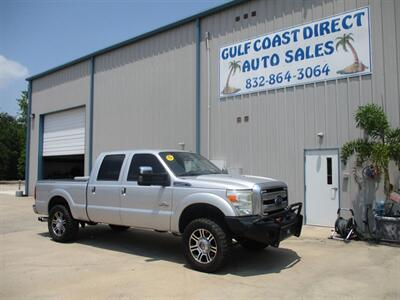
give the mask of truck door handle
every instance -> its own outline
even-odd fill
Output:
[[[121,191],[122,196],[123,195],[126,195],[126,187],[123,187]]]
[[[94,185],[91,190],[91,191],[94,195],[96,191],[96,187]]]
[[[170,205],[166,202],[162,202],[158,205],[161,207],[167,207]]]

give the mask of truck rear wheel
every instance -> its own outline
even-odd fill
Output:
[[[49,213],[48,224],[48,228],[50,235],[52,239],[58,242],[62,242],[63,243],[72,241],[76,239],[78,234],[79,228],[79,222],[76,220],[74,220],[69,210],[63,205],[56,205],[52,207]]]
[[[230,235],[217,223],[212,220],[204,218],[196,219],[187,225],[184,231],[182,240],[184,253],[187,261],[192,268],[200,271],[210,273],[216,271],[225,265],[230,255],[232,243]]]

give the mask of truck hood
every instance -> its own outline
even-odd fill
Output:
[[[185,184],[189,184],[195,188],[203,188],[226,189],[252,189],[257,184],[263,186],[287,186],[284,182],[276,180],[271,178],[246,175],[213,174],[211,175],[206,175],[182,177],[178,178],[177,182],[181,181]]]

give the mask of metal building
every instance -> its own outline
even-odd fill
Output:
[[[351,174],[351,164],[343,165],[340,161],[339,152],[341,145],[351,139],[361,137],[361,131],[355,128],[353,115],[358,106],[372,102],[383,106],[393,127],[400,126],[400,2],[393,0],[256,0],[251,1],[234,1],[91,54],[29,78],[29,112],[30,118],[27,142],[27,193],[32,194],[36,180],[50,178],[65,178],[89,173],[96,156],[103,151],[143,148],[180,148],[184,143],[185,149],[199,152],[234,173],[250,174],[278,178],[287,182],[291,201],[305,201],[306,223],[331,226],[337,206],[352,207],[360,205],[359,188]],[[303,32],[304,46],[312,44],[314,54],[306,54],[311,65],[323,51],[325,56],[322,61],[330,61],[328,55],[336,54],[335,64],[352,58],[350,49],[334,48],[334,38],[321,52],[315,43],[340,28],[352,31],[353,45],[362,45],[356,50],[367,55],[358,61],[359,73],[347,68],[325,77],[312,78],[324,71],[313,65],[309,79],[302,82],[274,75],[274,82],[282,80],[282,84],[266,86],[259,75],[253,84],[253,77],[243,77],[258,72],[245,70],[245,58],[252,68],[256,69],[246,51],[280,51],[290,43],[295,47],[300,47],[296,31]],[[225,54],[235,57],[240,69],[229,75],[233,86],[242,76],[246,87],[232,88],[227,80],[226,89],[222,90],[228,70],[223,70]],[[307,69],[302,54],[296,55],[298,62],[290,64],[296,74],[299,68]],[[391,175],[397,183],[399,175],[394,167]],[[268,67],[264,77],[271,78]],[[291,59],[289,53],[285,52],[287,61]],[[306,33],[314,31],[311,39]],[[279,35],[279,41],[272,40]]]

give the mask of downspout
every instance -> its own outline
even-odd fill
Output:
[[[37,174],[37,180],[42,180],[43,178],[43,145],[44,125],[44,116],[42,113],[39,117],[38,139],[38,155],[37,159],[38,163]]]
[[[28,81],[28,109],[26,119],[27,117],[26,124],[26,141],[25,149],[26,153],[25,154],[25,190],[24,192],[27,197],[29,193],[29,169],[30,157],[31,127],[31,107],[32,87],[32,81]]]
[[[207,158],[210,159],[210,141],[211,123],[210,125],[211,119],[211,88],[210,67],[210,53],[209,36],[209,32],[206,32],[205,37],[206,41],[207,61],[207,112]]]
[[[94,93],[94,76],[95,62],[95,58],[96,57],[92,56],[90,62],[90,77],[89,98],[89,138],[88,155],[89,165],[88,163],[89,169],[89,176],[90,174],[92,169],[93,149],[93,115]]]
[[[200,97],[200,79],[201,75],[200,70],[200,50],[201,35],[200,20],[201,19],[197,18],[195,24],[195,45],[196,49],[195,50],[196,54],[195,77],[196,84],[195,91],[195,129],[196,149],[196,153],[200,153],[200,124],[201,126],[200,119],[201,100]]]

